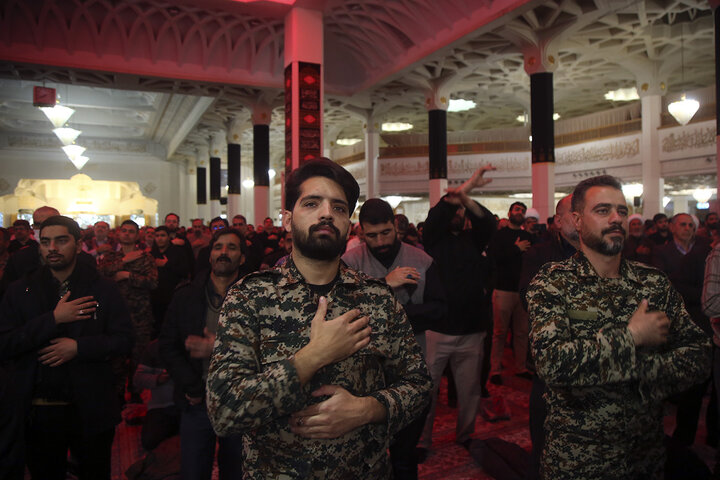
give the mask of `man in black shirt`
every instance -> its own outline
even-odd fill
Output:
[[[521,228],[525,219],[526,205],[521,202],[514,202],[510,207],[508,214],[509,224],[496,232],[488,247],[488,255],[495,264],[497,274],[495,288],[493,292],[493,337],[491,357],[490,383],[501,384],[502,357],[508,330],[511,324],[513,329],[513,345],[515,364],[515,374],[530,378],[526,366],[529,326],[527,313],[522,306],[518,292],[518,287],[523,255],[531,246],[532,238],[530,234]]]

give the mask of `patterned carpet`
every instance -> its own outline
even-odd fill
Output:
[[[448,406],[446,380],[444,377],[439,394],[438,408],[434,427],[432,448],[426,461],[419,466],[419,478],[423,480],[450,480],[489,479],[493,478],[481,469],[465,448],[455,443],[455,425],[457,410]],[[486,421],[480,413],[477,417],[474,439],[484,439],[496,437],[517,444],[528,452],[531,447],[528,428],[528,401],[531,381],[512,376],[503,376],[503,386],[489,385],[491,399],[501,397],[510,412],[510,419],[493,422]],[[139,441],[141,426],[133,426],[123,422],[118,426],[113,449],[113,480],[125,480],[125,472],[131,464],[138,460],[144,454]],[[714,464],[715,449],[705,445],[705,411],[708,401],[707,395],[704,401],[695,445],[691,448],[711,469]],[[668,404],[665,420],[665,431],[670,434],[674,428],[674,408]],[[124,412],[125,417],[141,412],[143,407],[130,405]],[[212,479],[217,480],[217,468]]]

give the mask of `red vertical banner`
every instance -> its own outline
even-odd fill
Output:
[[[322,130],[321,65],[314,63],[299,62],[299,164],[303,163],[314,158],[322,156]]]

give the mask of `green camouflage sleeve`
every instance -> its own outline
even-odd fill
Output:
[[[207,402],[208,414],[217,434],[223,436],[251,430],[280,417],[301,409],[307,401],[307,392],[302,388],[296,371],[290,359],[279,361],[261,368],[259,350],[260,336],[255,301],[263,293],[246,288],[242,285],[235,285],[229,292],[223,305],[207,379]]]
[[[539,377],[549,385],[574,387],[599,385],[626,381],[637,378],[637,367],[634,341],[627,328],[601,328],[584,338],[579,338],[570,331],[570,310],[564,295],[563,280],[557,272],[549,269],[546,264],[531,282],[527,295],[531,327],[530,337],[532,350]],[[572,321],[587,322],[587,319],[577,318]]]
[[[387,337],[393,342],[392,349],[395,355],[387,359],[384,370],[388,387],[370,394],[385,406],[387,414],[388,439],[420,415],[430,401],[430,392],[432,388],[432,381],[421,351],[412,331],[404,310],[401,304],[392,296],[392,301],[384,308],[394,313],[389,317]]]
[[[122,257],[116,252],[109,252],[99,258],[97,267],[99,272],[104,276],[112,278],[116,273],[122,269]]]
[[[685,308],[680,295],[668,281],[666,285],[668,302],[665,312],[671,321],[670,331],[667,343],[654,351],[646,352],[643,348],[638,348],[638,356],[640,376],[640,389],[644,397],[656,400],[662,400],[708,378],[710,374],[712,346],[710,340],[700,328],[694,324]]]

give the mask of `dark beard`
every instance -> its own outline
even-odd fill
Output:
[[[396,239],[393,244],[384,246],[383,247],[369,248],[372,255],[382,264],[386,266],[391,265],[400,250],[401,242]]]
[[[509,222],[515,226],[520,227],[522,226],[525,220],[525,218],[523,214],[515,214],[509,216]]]
[[[605,256],[615,256],[623,250],[626,232],[621,226],[615,226],[602,230],[600,236],[596,236],[592,234],[581,235],[583,243],[589,248]],[[623,234],[623,238],[619,239],[614,239],[607,243],[603,238],[603,235],[615,231],[619,232]]]
[[[301,232],[294,224],[292,225],[293,237],[293,248],[297,249],[299,253],[308,258],[323,261],[332,260],[340,256],[345,251],[346,243],[339,230],[330,222],[321,222],[310,227],[308,232]],[[316,237],[312,235],[321,227],[330,227],[334,234],[334,238],[324,237]]]

